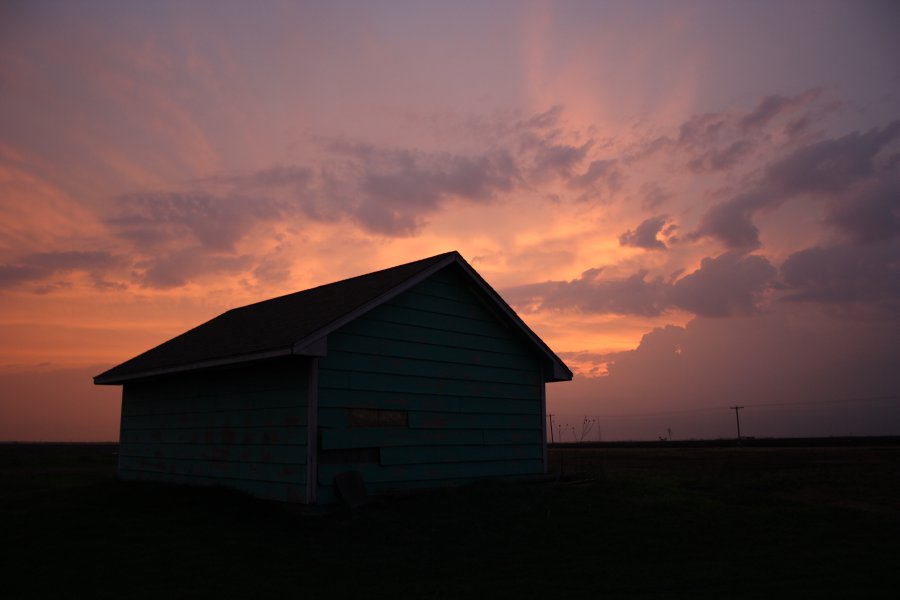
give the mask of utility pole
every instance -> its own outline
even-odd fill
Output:
[[[550,425],[551,443],[555,443],[554,437],[553,426],[553,421],[552,419],[554,415],[552,414],[548,414]]]
[[[745,407],[742,406],[731,406],[730,409],[734,410],[736,415],[737,434],[737,438],[739,445],[741,442],[740,422],[739,417],[739,411]]]

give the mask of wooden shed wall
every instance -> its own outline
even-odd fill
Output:
[[[447,268],[408,291],[328,336],[328,355],[320,360],[319,383],[319,502],[334,500],[334,476],[345,471],[359,471],[371,493],[396,488],[425,487],[464,482],[480,477],[543,473],[543,380],[538,355],[465,286],[472,285]]]
[[[148,480],[207,485],[223,485],[239,489],[260,497],[285,501],[304,502],[306,493],[308,359],[269,360],[252,366],[197,372],[150,381],[126,383],[123,392],[119,469],[120,478],[130,480]]]

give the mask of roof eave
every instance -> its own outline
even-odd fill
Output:
[[[160,376],[223,366],[285,356],[289,356],[294,354],[291,347],[286,347],[270,350],[201,361],[131,373],[120,375],[108,375],[104,373],[94,377],[93,381],[95,385],[120,385],[128,382]]]

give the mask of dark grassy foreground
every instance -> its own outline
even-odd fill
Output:
[[[311,514],[281,505],[259,502],[229,492],[114,482],[114,446],[0,446],[1,597],[182,598],[218,597],[441,598],[488,597],[548,598],[599,597],[651,598],[681,596],[716,598],[809,597],[896,597],[900,576],[900,447],[794,448],[594,448],[553,450],[554,468],[566,471],[561,482],[513,485],[490,482],[464,488],[376,502],[361,510]]]

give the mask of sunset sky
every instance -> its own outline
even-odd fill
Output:
[[[548,385],[549,408],[570,439],[582,435],[584,418],[596,419],[603,439],[733,436],[735,403],[746,435],[900,434],[900,6],[895,2],[770,2],[67,2],[0,3],[0,440],[116,440],[120,387],[93,387],[90,377],[232,307],[456,249],[576,372],[575,381]]]

